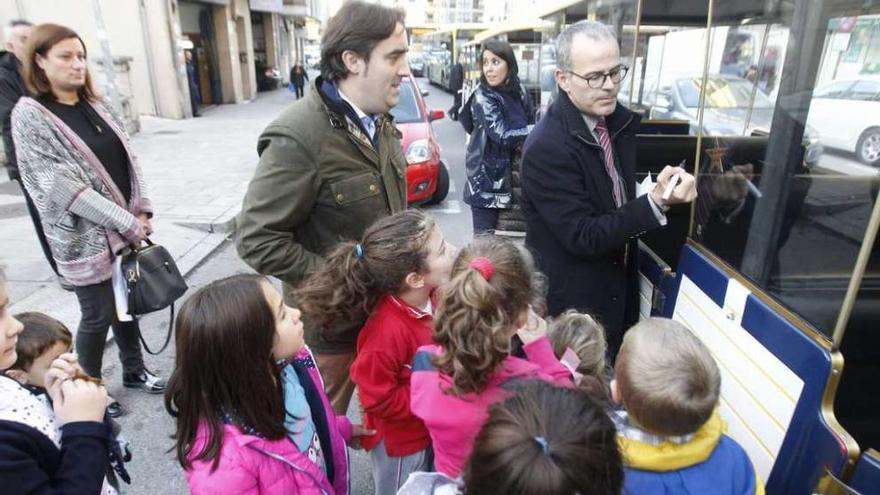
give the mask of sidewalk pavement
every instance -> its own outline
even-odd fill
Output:
[[[131,138],[133,149],[145,174],[148,193],[155,209],[153,241],[167,248],[185,276],[216,249],[228,234],[258,160],[256,145],[259,134],[294,98],[285,88],[259,94],[252,102],[235,105],[222,105],[205,109],[201,118],[178,120],[141,117],[142,131]],[[59,319],[74,330],[81,316],[75,295],[60,288],[40,248],[18,184],[9,182],[4,170],[0,182],[0,266],[6,271],[12,312],[43,311]]]

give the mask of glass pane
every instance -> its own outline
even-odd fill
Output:
[[[414,85],[408,80],[403,80],[400,88],[401,90],[400,99],[397,105],[391,109],[391,113],[396,123],[412,123],[422,121],[421,113],[417,102]]]

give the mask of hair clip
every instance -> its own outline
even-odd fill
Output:
[[[364,256],[363,248],[361,244],[357,242],[354,248],[354,252],[357,258],[363,258]]]
[[[580,358],[577,356],[576,352],[569,347],[567,347],[563,355],[560,359],[560,363],[568,369],[572,375],[575,385],[579,385],[584,375],[576,370],[581,362]]]
[[[469,267],[474,269],[479,272],[486,281],[490,281],[494,273],[494,267],[491,261],[486,257],[480,256],[472,259],[469,264]]]
[[[549,454],[549,445],[546,439],[542,436],[533,436],[534,440],[540,445],[544,454]]]

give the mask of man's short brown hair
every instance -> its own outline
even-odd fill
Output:
[[[72,335],[68,328],[61,322],[45,314],[37,312],[26,312],[15,315],[16,319],[20,321],[24,327],[18,338],[16,347],[17,359],[11,369],[28,372],[36,359],[48,351],[59,342],[70,346],[72,342]]]
[[[321,74],[324,79],[333,82],[344,79],[348,76],[348,71],[341,55],[346,51],[352,51],[368,62],[373,50],[378,43],[394,34],[398,23],[404,24],[405,14],[402,10],[356,0],[344,3],[340,9],[329,21],[321,42],[321,60],[320,64]]]
[[[87,48],[81,37],[74,30],[60,25],[47,23],[35,26],[29,36],[25,51],[25,60],[22,60],[23,67],[22,74],[25,85],[30,95],[34,97],[48,97],[54,100],[55,96],[52,90],[51,85],[44,71],[36,64],[36,54],[46,57],[50,49],[57,44],[65,40],[74,38],[80,41],[87,59]],[[87,66],[85,72],[85,84],[78,91],[79,97],[94,102],[97,98]]]
[[[632,327],[626,332],[616,361],[615,376],[619,393],[628,414],[635,424],[653,434],[675,436],[694,433],[709,419],[718,403],[720,391],[720,371],[708,348],[687,327],[675,321],[661,318],[649,318]]]

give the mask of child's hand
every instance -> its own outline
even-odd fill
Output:
[[[546,321],[537,315],[530,306],[528,317],[526,324],[517,330],[517,334],[525,345],[535,341],[546,335],[547,329],[547,325]]]
[[[83,372],[78,363],[77,354],[68,352],[61,355],[53,361],[44,378],[45,388],[48,390],[52,390],[57,382],[73,378],[78,370]]]
[[[107,390],[102,386],[83,380],[64,379],[53,383],[53,388],[49,392],[53,400],[54,412],[59,424],[63,425],[68,423],[85,421],[98,422],[103,420],[107,404]]]
[[[361,437],[366,436],[370,436],[375,435],[376,431],[367,429],[363,425],[359,424],[353,424],[352,427],[352,433],[351,438],[348,443],[348,446],[354,449],[361,450]]]

